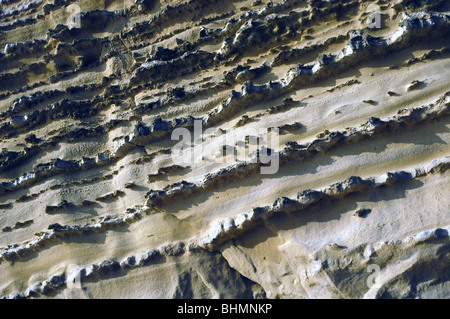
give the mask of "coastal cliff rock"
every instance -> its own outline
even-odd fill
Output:
[[[276,0],[115,0],[111,1],[63,0],[0,0],[0,279],[0,298],[222,298],[226,299],[405,298],[450,298],[450,132],[450,8],[448,1]]]

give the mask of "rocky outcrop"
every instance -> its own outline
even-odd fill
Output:
[[[342,182],[333,184],[325,188],[317,190],[304,190],[298,193],[297,200],[293,200],[286,197],[281,197],[277,198],[272,206],[260,207],[255,207],[252,212],[242,214],[233,219],[228,219],[223,221],[219,221],[213,224],[208,234],[199,240],[198,245],[206,249],[217,250],[226,242],[245,233],[250,229],[256,227],[261,224],[264,220],[268,220],[275,214],[283,212],[288,213],[295,213],[306,209],[310,206],[319,202],[332,201],[342,198],[354,193],[368,192],[371,188],[375,188],[383,186],[390,186],[396,183],[405,182],[415,178],[422,177],[427,174],[433,174],[437,166],[441,166],[444,162],[447,168],[450,163],[450,156],[445,158],[437,160],[424,167],[413,168],[410,172],[404,171],[387,172],[377,177],[367,179],[363,179],[358,176],[352,176]],[[357,211],[358,217],[366,216],[367,211]]]
[[[284,0],[280,1],[154,0],[84,2],[69,0],[0,0],[0,274],[0,297],[16,298],[448,298],[448,282],[449,158],[449,54],[447,36],[450,26],[447,1]]]

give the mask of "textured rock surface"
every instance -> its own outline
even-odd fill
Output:
[[[0,297],[9,298],[450,298],[450,121],[450,5],[445,1],[284,0],[280,1],[152,0],[77,1],[1,0],[0,5],[0,291]],[[195,132],[199,122],[209,133],[192,143],[208,152],[179,164],[175,132]],[[261,144],[266,130],[279,131],[279,139],[270,146]],[[271,155],[277,157],[277,170],[272,174],[262,174]],[[222,141],[230,132],[236,139]]]

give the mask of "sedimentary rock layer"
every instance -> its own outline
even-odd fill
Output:
[[[93,1],[2,0],[0,8],[0,297],[9,298],[449,298],[450,292],[448,273],[450,209],[449,141],[450,9],[447,1],[284,0],[280,1],[143,0]]]

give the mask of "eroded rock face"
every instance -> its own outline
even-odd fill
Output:
[[[448,251],[450,246],[449,151],[450,61],[449,50],[450,18],[446,1],[330,1],[218,1],[214,0],[162,1],[28,1],[2,0],[0,22],[0,297],[15,298],[449,298]]]

